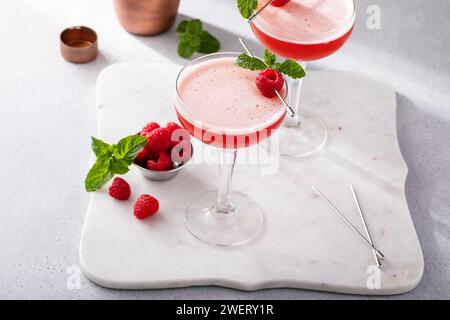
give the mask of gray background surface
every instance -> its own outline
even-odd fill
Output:
[[[3,158],[0,173],[0,298],[57,298],[70,299],[83,298],[180,299],[232,299],[310,299],[319,298],[366,299],[371,298],[300,290],[278,289],[248,292],[212,287],[140,291],[120,291],[101,288],[82,277],[80,290],[69,290],[66,284],[68,267],[78,264],[78,244],[89,197],[82,188],[90,154],[89,137],[96,134],[95,85],[96,77],[102,68],[113,63],[125,61],[169,61],[185,64],[176,54],[176,34],[173,30],[161,36],[150,38],[134,37],[122,30],[115,19],[111,1],[44,0],[40,1],[20,0],[3,2],[0,17],[0,145]],[[334,56],[309,65],[317,69],[352,70],[364,73],[392,85],[398,93],[398,131],[401,150],[410,169],[406,187],[408,203],[425,256],[425,270],[422,282],[414,291],[390,299],[450,298],[450,54],[450,2],[446,0],[357,0],[358,16],[355,32],[348,44]],[[202,18],[207,28],[222,41],[222,50],[241,50],[236,40],[236,34],[243,36],[255,52],[262,53],[247,25],[237,13],[234,0],[181,0],[180,19],[187,17]],[[63,61],[58,52],[58,34],[65,27],[79,24],[89,25],[98,31],[101,53],[94,62],[84,65],[73,65]],[[381,10],[381,30],[369,30],[365,24],[368,17],[366,10],[369,5],[378,5]]]

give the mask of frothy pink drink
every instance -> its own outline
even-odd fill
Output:
[[[258,72],[244,69],[235,65],[235,57],[223,57],[205,61],[188,67],[181,73],[177,86],[178,97],[175,104],[177,114],[181,123],[191,134],[205,143],[224,148],[239,148],[246,147],[259,142],[270,135],[271,131],[279,127],[286,113],[284,107],[276,96],[272,98],[264,97],[259,91],[255,83]],[[280,93],[285,97],[286,91],[286,85]]]
[[[337,50],[343,45],[350,35],[352,31],[355,19],[354,12],[354,4],[353,0],[292,0],[281,7],[268,6],[265,10],[264,9],[251,25],[255,34],[262,43],[274,52],[287,58],[291,58],[296,60],[307,61],[319,59],[329,55]]]

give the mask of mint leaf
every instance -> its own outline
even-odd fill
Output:
[[[102,157],[97,159],[96,163],[93,166],[88,173],[85,180],[85,187],[86,191],[90,192],[95,191],[101,188],[109,181],[113,178],[114,174],[110,170],[109,165],[111,159]]]
[[[176,31],[178,33],[185,33],[187,28],[188,21],[186,20],[185,20],[181,22],[180,23],[177,28]]]
[[[201,33],[201,32],[203,29],[202,22],[198,19],[193,19],[193,20],[187,22],[185,33],[187,33],[192,34],[192,35]]]
[[[289,59],[287,59],[281,63],[274,64],[274,68],[277,70],[293,79],[299,79],[304,77],[305,76],[305,72],[301,65],[294,61]]]
[[[203,30],[203,26],[202,22],[198,19],[194,19],[189,21],[185,20],[180,23],[177,28],[177,32],[179,33],[179,42],[177,50],[179,55],[184,58],[191,58],[195,52],[206,53],[212,53],[217,52],[220,48],[220,44],[218,40],[207,31]]]
[[[266,48],[264,55],[264,59],[266,64],[270,67],[272,67],[275,63],[277,59],[276,55],[271,52],[267,49]]]
[[[89,192],[95,191],[101,188],[117,174],[121,175],[126,173],[129,171],[129,167],[133,162],[137,155],[147,143],[147,138],[137,135],[132,135],[122,139],[116,144],[112,146],[96,138],[92,137],[92,148],[98,159],[89,171],[85,179],[85,189]]]
[[[200,35],[201,40],[201,44],[198,50],[198,52],[206,54],[217,52],[220,48],[220,42],[213,36],[208,32],[203,30],[201,34]]]
[[[256,0],[237,0],[237,2],[238,8],[243,18],[247,19],[250,18],[250,17],[256,9],[258,5],[258,1]]]
[[[280,72],[288,76],[293,79],[297,79],[305,77],[305,71],[302,66],[293,60],[287,59],[280,63],[276,62],[278,57],[267,49],[266,48],[264,55],[264,63],[260,58],[252,57],[244,53],[239,55],[236,60],[235,64],[243,68],[252,70],[253,71],[260,70],[264,70],[268,68],[271,68]]]
[[[187,59],[191,58],[192,56],[196,51],[196,49],[192,47],[187,43],[183,42],[180,42],[178,46],[178,51],[177,49],[179,56],[180,56]]]
[[[94,137],[91,137],[92,140],[91,145],[92,149],[94,153],[97,157],[107,154],[111,152],[111,146],[108,144]]]
[[[250,57],[250,56],[244,53],[243,53],[238,56],[238,57],[235,63],[237,65],[243,68],[248,69],[253,71],[257,70],[261,71],[266,69],[267,67],[265,63],[258,58],[254,57]]]
[[[193,34],[195,35],[192,35],[188,43],[190,44],[188,45],[195,49],[195,51],[198,51],[200,48],[202,41],[200,37],[201,36],[197,34]]]
[[[126,167],[132,163],[137,155],[147,143],[147,138],[139,135],[132,135],[121,139],[115,146],[114,144],[112,148],[116,157],[125,161]],[[124,173],[116,172],[115,173],[122,174]]]
[[[199,50],[201,44],[201,40],[200,36],[196,34],[192,35],[188,33],[185,33],[180,35],[180,40],[178,48],[178,51],[179,55],[185,58],[190,58],[195,52]]]
[[[243,68],[252,70],[253,71],[257,71],[264,70],[268,68],[272,68],[294,79],[304,78],[305,74],[305,71],[300,64],[292,60],[288,59],[285,60],[281,63],[276,62],[277,58],[275,54],[266,49],[265,51],[264,58],[265,62],[256,57],[252,57],[244,53],[239,55],[236,60],[235,64]]]
[[[201,39],[199,35],[196,34],[194,35],[187,33],[185,33],[180,36],[180,43],[184,43],[189,46],[193,48],[196,52],[197,49],[199,49],[201,43]]]
[[[113,174],[117,174],[121,175],[126,174],[129,170],[129,164],[128,162],[122,159],[113,158],[110,160],[109,167],[109,171]]]

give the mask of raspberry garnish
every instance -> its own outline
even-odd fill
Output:
[[[137,219],[142,220],[147,218],[148,217],[153,215],[158,211],[159,207],[159,203],[157,199],[149,195],[145,194],[139,197],[134,206],[134,215]]]
[[[165,152],[160,152],[156,161],[152,159],[148,160],[147,164],[147,168],[151,170],[158,171],[165,171],[173,169],[173,164],[170,156]]]
[[[271,4],[273,6],[280,7],[286,4],[286,3],[290,1],[291,0],[273,0]]]
[[[171,143],[171,136],[169,132],[166,128],[162,127],[164,128],[158,128],[148,133],[146,132],[142,134],[144,136],[148,138],[147,148],[149,152],[157,154],[160,152],[165,151],[170,147]]]
[[[124,179],[117,177],[113,180],[113,182],[109,189],[109,195],[114,198],[118,200],[126,200],[130,197],[131,191],[131,189],[129,185]]]
[[[267,69],[259,73],[256,79],[256,84],[261,93],[266,97],[271,98],[275,96],[275,90],[279,91],[283,88],[284,84],[284,79],[281,73],[275,70],[271,69]]]

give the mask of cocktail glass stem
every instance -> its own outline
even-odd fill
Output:
[[[294,118],[286,117],[280,132],[279,147],[278,151],[280,155],[287,156],[308,156],[319,150],[325,145],[327,138],[327,129],[324,122],[316,115],[317,111],[313,107],[306,108],[304,104],[305,100],[301,98],[303,79],[290,79],[289,84],[289,104],[295,111],[296,115]],[[306,62],[299,62],[305,70],[306,68]],[[307,111],[310,108],[314,113]]]
[[[301,127],[302,119],[300,113],[299,114],[300,109],[301,89],[302,91],[303,78],[299,79],[295,79],[289,78],[289,102],[290,106],[294,109],[296,113],[296,117],[287,117],[284,123],[284,127],[289,128],[293,128],[300,129]],[[302,69],[306,70],[307,62],[298,62],[304,68]]]
[[[212,190],[200,195],[189,204],[185,211],[185,223],[190,232],[199,239],[208,243],[221,246],[233,246],[242,244],[252,239],[259,234],[264,220],[263,213],[256,202],[246,195],[240,192],[232,191],[231,187],[234,168],[236,163],[237,150],[219,148],[218,150],[220,158],[220,179],[219,190]]]
[[[218,150],[220,158],[221,163],[220,164],[220,182],[216,207],[216,211],[220,214],[223,213],[227,214],[234,211],[234,207],[231,201],[231,186],[233,173],[237,155],[237,150],[220,149]]]

